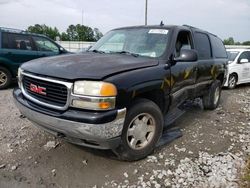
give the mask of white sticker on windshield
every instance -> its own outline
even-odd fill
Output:
[[[150,29],[148,33],[153,34],[163,34],[167,35],[168,34],[168,30],[162,29]]]

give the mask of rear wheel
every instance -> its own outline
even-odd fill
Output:
[[[4,89],[8,87],[11,83],[12,78],[11,74],[6,68],[2,67],[0,67],[0,89]]]
[[[217,81],[214,81],[210,88],[208,93],[207,94],[203,96],[203,103],[204,109],[213,110],[217,108],[218,107],[221,95],[221,82],[219,80],[215,80]]]
[[[133,161],[141,159],[145,157],[151,153],[154,149],[156,145],[162,134],[163,124],[163,117],[161,111],[157,105],[153,102],[149,100],[145,99],[138,99],[131,107],[128,111],[125,122],[122,134],[121,143],[119,147],[114,150],[114,154],[115,152],[121,160]]]
[[[229,77],[228,84],[228,88],[230,89],[234,89],[236,87],[237,81],[237,75],[233,74],[232,73]]]

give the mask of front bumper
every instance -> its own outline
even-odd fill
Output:
[[[115,110],[116,115],[111,122],[106,122],[102,119],[113,119],[109,117],[105,118],[105,116],[113,116],[109,113],[104,114],[99,114],[94,112],[90,113],[88,111],[86,120],[86,114],[84,120],[76,116],[75,112],[71,110],[70,116],[66,111],[66,115],[58,114],[58,112],[54,114],[48,114],[53,112],[46,110],[43,111],[35,106],[29,101],[24,97],[20,89],[14,89],[13,94],[16,105],[22,114],[25,116],[36,125],[42,128],[56,136],[60,136],[68,141],[76,144],[94,148],[105,149],[111,149],[115,148],[119,145],[126,114],[126,108],[119,110]],[[101,115],[101,118],[96,117]],[[80,113],[84,116],[83,112]]]

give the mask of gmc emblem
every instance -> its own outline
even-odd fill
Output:
[[[33,91],[31,92],[37,93],[41,95],[46,95],[47,93],[46,92],[46,88],[42,87],[36,85],[31,83],[30,86],[30,91]]]

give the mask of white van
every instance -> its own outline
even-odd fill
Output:
[[[224,86],[230,88],[228,89],[232,89],[236,87],[236,85],[244,83],[250,83],[250,49],[227,49],[228,57],[229,60],[228,65],[228,70],[227,79],[224,85]]]

